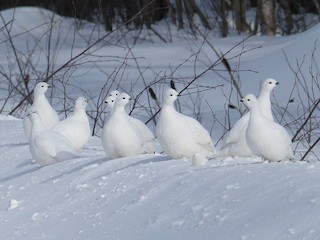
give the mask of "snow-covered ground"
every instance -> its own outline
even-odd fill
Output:
[[[289,239],[320,239],[320,164],[312,154],[308,157],[309,162],[294,162],[266,163],[257,157],[210,160],[205,166],[191,166],[191,160],[173,160],[163,154],[138,156],[133,158],[112,159],[105,155],[99,137],[92,137],[81,153],[82,157],[41,168],[33,162],[22,127],[22,120],[2,114],[0,120],[0,239],[53,239],[110,240],[121,239],[146,240],[181,239],[186,240],[205,239]],[[310,79],[312,56],[319,58],[318,39],[320,35],[320,24],[303,33],[286,37],[252,37],[226,55],[231,65],[240,68],[241,88],[244,93],[257,93],[260,81],[271,76],[281,83],[274,91],[274,98],[282,107],[291,98],[297,99],[297,91],[290,95],[295,83],[295,77],[288,65],[286,58],[295,68],[297,63],[303,64],[300,70],[306,78]],[[169,72],[187,59],[204,42],[182,39],[178,42],[135,45],[132,50],[147,80],[154,79],[158,72]],[[11,30],[14,36],[14,43],[20,53],[27,51],[33,36],[40,36],[45,31],[37,28],[30,33],[19,35],[20,29],[36,27],[44,20],[34,8],[23,8],[14,13],[10,10],[3,11],[3,17],[8,19],[14,15],[15,20]],[[94,95],[93,104],[105,80],[105,72],[113,72],[121,63],[102,61],[99,68],[94,68],[90,65],[89,58],[73,72],[72,79]],[[212,90],[203,93],[205,100],[211,103],[217,118],[224,119],[224,107],[228,99],[222,95],[228,95],[231,87],[215,72],[210,71],[200,79],[200,84],[214,86],[225,82],[224,91]],[[206,64],[213,63],[217,58],[208,45],[204,44],[201,53],[178,69],[173,77],[192,78],[196,67],[197,74],[206,69]],[[76,36],[72,53],[70,45],[62,43],[54,61],[59,66],[87,45],[80,36]],[[212,39],[215,48],[224,53],[240,42],[245,36],[238,36],[225,39]],[[122,47],[108,46],[95,49],[94,55],[108,55],[114,58],[125,55],[129,52]],[[139,79],[139,73],[132,61],[125,70],[121,87],[130,89],[130,81]],[[10,61],[7,42],[3,42],[6,34],[2,28],[0,65],[6,70]],[[65,19],[58,32],[64,36],[70,28],[70,20]],[[33,58],[38,58],[38,69],[45,68],[45,63],[40,53],[35,50]],[[139,80],[132,90],[133,95],[139,93],[145,85]],[[210,115],[204,113],[203,124],[208,127],[212,126]],[[212,131],[215,139],[222,131],[217,123]],[[191,104],[190,98],[184,95],[181,99],[182,106]],[[93,38],[98,37],[85,27],[81,36],[87,31]],[[70,94],[76,96],[80,92],[69,87]],[[297,161],[303,153],[301,149],[295,153]],[[192,114],[192,110],[184,106],[183,111]],[[320,92],[316,89],[314,98],[319,98]],[[320,154],[319,145],[314,152]],[[233,96],[232,100],[236,104],[237,98]],[[183,83],[179,83],[178,88],[184,87]],[[70,39],[75,39],[70,31]],[[1,94],[6,94],[1,86]],[[307,97],[300,92],[302,99]],[[25,20],[26,12],[29,17]]]

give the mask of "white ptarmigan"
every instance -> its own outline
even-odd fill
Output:
[[[112,113],[114,106],[115,101],[117,97],[118,96],[109,95],[111,96],[109,96],[105,99],[105,103],[107,108],[107,111],[110,113]]]
[[[136,126],[142,139],[143,143],[143,153],[155,153],[157,149],[156,148],[156,139],[154,135],[150,129],[140,120],[136,118],[129,116],[129,121]],[[115,100],[118,96],[112,93],[119,92],[118,97],[121,93],[116,90],[115,90],[111,92],[110,96],[106,98],[105,102],[107,106],[107,108],[109,112],[109,117],[110,117],[114,107]],[[130,95],[124,94],[124,96],[128,96]],[[104,133],[103,136],[105,135]]]
[[[247,113],[239,119],[230,130],[227,134],[225,138],[222,146],[220,150],[219,156],[225,157],[228,156],[233,156],[231,157],[238,156],[247,157],[252,156],[252,152],[246,143],[246,139],[245,135],[249,120],[249,113]],[[275,88],[275,86],[279,84],[277,81],[271,78],[267,78],[261,86],[260,91],[258,98],[258,102],[261,110],[264,115],[269,119],[273,121],[273,116],[271,106],[270,95],[271,91]]]
[[[87,114],[85,110],[88,104],[87,99],[83,97],[79,97],[76,101],[74,107],[73,113],[65,119],[53,127],[52,130],[61,134],[69,140],[74,148],[78,151],[87,143],[90,137],[91,132],[90,131],[90,125],[89,120]]]
[[[115,90],[111,92],[105,100],[106,107],[107,113],[105,116],[104,125],[102,130],[101,139],[102,145],[106,154],[108,154],[107,145],[107,139],[109,132],[108,134],[109,129],[107,128],[107,124],[112,114],[112,113],[114,106],[115,101],[117,97],[120,93],[117,93],[117,95],[113,95],[112,92],[117,91],[117,92],[119,91]]]
[[[252,94],[247,94],[241,101],[248,107],[250,116],[248,125],[246,131],[246,137],[247,143],[254,155],[262,156],[262,157],[272,162],[279,161],[287,158],[291,159],[294,158],[292,150],[292,145],[290,137],[284,127],[277,123],[267,118],[262,112],[260,106],[256,97]]]
[[[56,125],[59,121],[59,117],[57,113],[52,107],[45,96],[45,92],[47,91],[50,86],[50,85],[44,82],[40,82],[38,83],[37,83],[34,89],[33,96],[33,103],[31,107],[27,110],[26,116],[31,112],[37,111],[45,127],[49,129]],[[26,136],[28,140],[30,135],[31,129],[31,123],[29,118],[28,117],[24,117],[23,121],[23,125],[25,136]]]
[[[209,157],[213,157],[216,152],[211,138],[207,130],[196,120],[188,116],[182,114],[176,111],[174,104],[178,97],[178,93],[173,89],[168,89],[164,92],[163,103],[157,123],[156,129],[155,129],[157,138],[165,153],[169,156],[175,159],[185,158],[194,159],[200,159],[200,156]]]
[[[46,129],[41,120],[40,115],[36,112],[30,112],[27,117],[30,118],[31,126],[31,131],[29,141],[29,146],[31,154],[35,161],[42,166],[44,166],[55,163],[61,161],[74,158],[79,156],[74,149],[69,141],[62,135],[58,133],[51,130]]]
[[[104,126],[101,138],[103,147],[107,155],[109,155],[113,158],[127,157],[131,156],[135,156],[143,153],[143,140],[139,131],[137,127],[130,119],[130,117],[124,109],[126,105],[130,100],[130,96],[126,93],[122,93],[115,99],[114,107],[110,116]]]

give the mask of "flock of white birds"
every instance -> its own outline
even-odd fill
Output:
[[[209,133],[197,120],[176,111],[174,103],[180,95],[177,91],[171,88],[164,91],[163,102],[155,130],[155,134],[140,120],[131,116],[126,112],[125,107],[130,100],[130,95],[113,90],[105,101],[109,112],[104,125],[101,138],[102,145],[106,155],[116,158],[135,156],[147,153],[151,154],[162,151],[167,155],[175,159],[185,158],[192,159],[193,165],[204,165],[208,159],[238,156],[248,157],[253,155],[260,156],[267,161],[280,161],[286,158],[292,159],[293,155],[290,137],[285,129],[274,121],[271,109],[270,93],[278,83],[275,79],[268,78],[263,83],[257,98],[252,94],[246,95],[241,101],[248,107],[249,112],[238,120],[225,138],[220,150],[216,151],[213,141]],[[79,152],[90,139],[90,126],[88,117],[86,113],[87,100],[83,97],[79,97],[76,101],[73,113],[61,122],[57,113],[52,107],[44,95],[50,86],[44,82],[40,82],[35,86],[33,104],[28,110],[23,122],[24,131],[29,141],[30,152],[35,161],[42,166],[52,164],[56,162],[79,157]]]

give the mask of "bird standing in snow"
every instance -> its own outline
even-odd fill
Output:
[[[73,158],[78,157],[78,155],[75,150],[72,146],[70,142],[62,135],[56,132],[47,129],[43,124],[41,120],[40,116],[38,112],[32,112],[27,115],[30,120],[31,124],[31,131],[29,141],[29,146],[31,154],[36,162],[42,166],[44,166],[55,163],[61,161]]]
[[[59,133],[68,139],[73,146],[76,150],[80,150],[88,141],[90,137],[91,132],[90,131],[90,126],[88,117],[85,110],[88,104],[87,100],[83,97],[79,97],[76,101],[73,113],[65,119],[53,127],[52,130]]]
[[[253,94],[249,94],[244,97],[241,101],[248,107],[250,116],[248,126],[246,130],[246,137],[247,143],[254,155],[262,156],[262,157],[272,162],[282,160],[286,158],[294,158],[291,144],[291,139],[286,130],[282,126],[275,122],[269,119],[263,114],[261,110],[257,99]]]
[[[59,117],[57,113],[52,107],[45,96],[45,92],[50,88],[49,84],[48,84],[44,82],[40,82],[35,86],[33,95],[34,95],[33,103],[31,107],[28,109],[26,116],[27,115],[31,112],[37,111],[45,127],[49,129],[56,125],[59,121]],[[24,132],[27,139],[29,139],[31,130],[31,123],[29,118],[28,117],[24,117],[23,122]]]
[[[249,118],[250,114],[247,113],[239,119],[231,129],[226,136],[224,140],[223,145],[220,151],[219,155],[224,157],[229,156],[238,156],[247,157],[252,156],[252,152],[248,146],[246,140],[246,130],[249,122]],[[258,98],[258,102],[261,110],[265,117],[273,121],[273,116],[271,108],[270,93],[279,83],[275,80],[271,78],[267,78],[263,83],[260,89],[260,92]]]
[[[201,156],[208,157],[213,157],[216,152],[211,138],[208,132],[197,120],[177,112],[174,107],[174,103],[178,97],[178,93],[173,89],[167,89],[164,94],[163,99],[163,105],[160,112],[156,128],[156,135],[165,153],[171,157],[177,159],[185,157],[192,159],[192,158],[197,159]]]
[[[109,118],[105,124],[103,128],[102,137],[102,144],[106,154],[108,154],[113,158],[125,157],[134,156],[144,153],[145,149],[144,148],[146,143],[139,129],[136,125],[132,119],[127,113],[124,108],[131,98],[127,93],[122,93],[116,98],[112,112]]]
[[[142,140],[143,144],[143,148],[142,152],[145,153],[155,153],[156,151],[156,140],[154,135],[150,129],[140,120],[136,118],[132,117],[128,115],[128,119],[138,130]],[[121,94],[118,90],[113,90],[110,95],[106,98],[105,102],[107,106],[107,108],[109,112],[109,117],[110,117],[113,110],[115,101],[117,97]],[[106,136],[106,133],[103,133],[102,136]],[[129,96],[125,94],[124,94],[124,96]]]

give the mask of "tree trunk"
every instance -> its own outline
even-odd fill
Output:
[[[293,29],[293,20],[292,13],[289,1],[287,0],[280,0],[279,2],[280,6],[283,10],[285,17],[285,27],[284,31],[287,35],[291,34],[291,33]]]
[[[275,35],[276,31],[275,11],[274,8],[273,0],[260,0],[261,17],[261,32],[265,35],[271,36]]]
[[[226,5],[225,0],[221,0],[221,7],[220,5],[221,13],[221,21],[222,21],[220,29],[221,29],[220,32],[221,30],[222,37],[227,37],[228,33],[228,23],[226,17],[227,16],[226,11]]]
[[[211,27],[209,22],[207,18],[200,9],[197,5],[194,0],[188,0],[190,7],[199,17],[204,27],[210,30],[211,30]]]
[[[233,0],[233,5],[235,17],[236,30],[240,33],[243,32],[247,32],[248,28],[248,26],[246,20],[246,1],[242,0]]]
[[[184,28],[183,17],[183,9],[182,0],[176,0],[176,10],[178,22],[178,29],[182,29]]]

